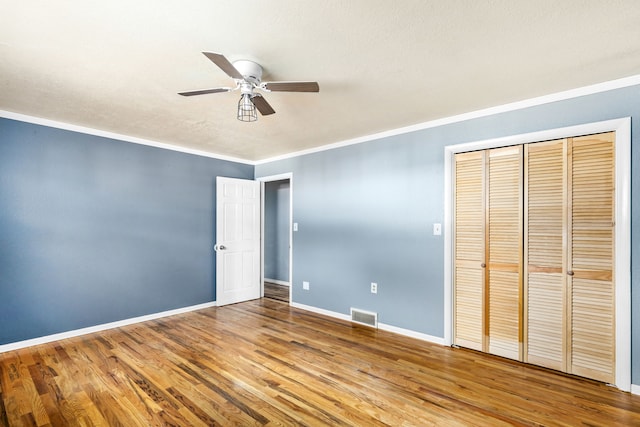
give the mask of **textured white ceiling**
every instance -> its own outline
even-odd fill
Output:
[[[449,116],[619,78],[640,74],[640,1],[636,0],[493,0],[394,0],[268,0],[97,1],[93,0],[0,0],[0,109],[247,160],[258,160]],[[204,51],[222,52],[229,60],[250,59],[258,62],[266,69],[262,80],[318,80],[321,93],[270,93],[264,95],[277,113],[252,123],[237,122],[235,115],[239,92],[213,94],[187,98],[176,95],[180,91],[232,85],[231,79],[199,52]]]

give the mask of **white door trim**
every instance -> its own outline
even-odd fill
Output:
[[[292,304],[293,262],[292,258],[293,246],[293,173],[284,173],[281,174],[255,178],[261,182],[261,262],[261,296],[264,296],[264,228],[265,206],[265,183],[269,182],[285,180],[289,180],[289,285],[290,289],[289,294],[289,304]]]
[[[445,146],[445,177],[444,200],[445,204],[444,227],[444,337],[445,345],[452,345],[453,319],[453,243],[452,239],[453,209],[453,160],[456,153],[536,142],[612,131],[616,131],[615,150],[616,223],[615,232],[615,302],[616,324],[616,386],[621,390],[630,391],[631,387],[631,273],[630,269],[631,227],[631,117],[618,119],[510,136],[455,145]]]

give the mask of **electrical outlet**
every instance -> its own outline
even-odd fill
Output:
[[[371,284],[371,293],[376,294],[377,294],[378,287],[377,283],[373,282]]]
[[[309,287],[310,285],[308,281],[303,281],[303,290],[309,290]]]

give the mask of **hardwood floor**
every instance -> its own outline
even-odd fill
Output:
[[[288,302],[290,301],[290,294],[289,296],[290,289],[288,286],[280,285],[275,283],[264,281],[264,297],[267,298],[274,299],[279,301]]]
[[[475,352],[436,345],[299,310],[277,301],[262,299],[251,302],[193,312],[11,352],[0,354],[0,426],[95,426],[316,425],[406,425],[485,426],[516,425],[640,425],[640,398],[596,382],[572,377]]]

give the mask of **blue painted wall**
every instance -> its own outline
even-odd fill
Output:
[[[294,302],[345,314],[353,307],[379,312],[379,322],[440,337],[444,337],[443,236],[432,236],[432,223],[444,223],[444,146],[631,116],[632,122],[632,382],[640,385],[640,260],[637,256],[640,240],[637,230],[640,225],[640,150],[635,148],[640,142],[640,86],[625,88],[380,139],[369,142],[267,163],[256,166],[256,177],[292,172],[296,190],[293,196],[293,221],[299,222],[299,231],[294,232],[292,297]],[[378,295],[370,294],[370,281],[379,283]],[[302,290],[302,280],[310,282],[310,291]]]
[[[192,155],[0,118],[0,344],[4,344],[211,301],[215,299],[214,255],[212,250],[215,240],[215,179],[217,175],[253,179],[254,166]]]
[[[289,237],[290,211],[289,207],[290,201],[290,187],[288,179],[281,181],[265,182],[265,209],[264,222],[265,226],[264,235],[264,245],[265,249],[264,258],[264,277],[267,279],[273,279],[286,282],[289,282]]]

